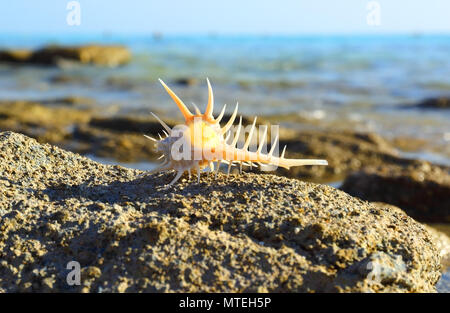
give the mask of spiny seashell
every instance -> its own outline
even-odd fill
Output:
[[[275,156],[274,151],[278,141],[278,133],[276,136],[270,150],[267,154],[262,154],[262,148],[265,142],[267,134],[266,126],[256,153],[248,150],[255,129],[256,116],[254,120],[244,145],[241,149],[236,147],[242,124],[242,116],[231,144],[227,143],[230,135],[229,131],[237,115],[238,103],[229,121],[223,128],[219,125],[225,111],[225,105],[217,118],[212,117],[214,101],[212,89],[209,81],[207,78],[208,92],[208,103],[204,115],[194,104],[196,113],[192,114],[180,98],[160,79],[161,83],[177,105],[184,117],[185,124],[176,126],[172,129],[158,117],[152,113],[164,128],[166,137],[157,140],[149,136],[144,135],[156,143],[156,151],[161,152],[162,164],[150,173],[172,170],[176,170],[176,175],[168,186],[174,185],[186,170],[191,174],[191,169],[196,170],[199,183],[201,170],[208,167],[214,172],[214,162],[217,162],[216,175],[222,162],[228,164],[228,175],[232,166],[238,164],[242,172],[242,165],[253,166],[257,165],[266,170],[272,166],[280,166],[288,169],[293,166],[314,165],[327,165],[327,160],[305,159],[284,159],[286,145],[283,149],[281,156]]]

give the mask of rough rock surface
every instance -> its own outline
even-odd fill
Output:
[[[368,167],[361,171],[348,176],[341,187],[342,190],[354,196],[370,201],[378,201],[392,204],[397,206],[404,210],[413,217],[421,221],[445,223],[450,223],[450,167],[434,165],[426,161],[406,160],[404,164],[375,167]]]
[[[450,238],[447,234],[432,227],[427,225],[425,225],[426,228],[433,238],[433,240],[436,244],[437,247],[440,252],[442,266],[444,270],[448,270],[450,267]]]
[[[11,132],[2,132],[0,138],[0,291],[116,291],[121,292],[144,291],[257,291],[300,292],[379,291],[412,292],[432,291],[440,276],[439,253],[426,229],[397,208],[381,207],[359,200],[329,186],[307,183],[294,179],[269,175],[246,174],[228,177],[203,174],[199,184],[185,176],[175,188],[163,189],[172,178],[172,174],[141,175],[140,171],[99,164],[83,157]],[[81,264],[81,286],[67,286],[66,279],[68,262],[76,260]]]
[[[438,292],[446,293],[450,293],[450,226],[447,224],[433,224],[432,227],[426,225],[428,232],[434,237],[434,241],[437,247],[440,252],[441,257],[442,269],[443,272],[441,278],[437,284],[436,283],[436,288]]]
[[[108,66],[112,67],[124,64],[130,61],[131,55],[127,47],[119,46],[85,45],[87,46],[48,46],[34,51],[24,50],[8,50],[0,51],[0,62],[19,64],[53,65],[57,65],[62,61],[68,60],[78,62],[84,64],[93,64],[103,66]]]
[[[425,229],[428,231],[432,238],[435,243],[438,250],[441,258],[442,270],[445,271],[449,269],[450,265],[450,234],[448,224],[424,224]],[[394,210],[402,211],[401,209],[392,205],[380,202],[373,202],[371,203],[381,208],[385,208],[388,207]]]

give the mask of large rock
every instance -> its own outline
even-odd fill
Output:
[[[0,62],[16,64],[56,65],[60,64],[60,62],[71,61],[79,62],[83,64],[93,64],[103,66],[110,66],[112,67],[128,63],[131,57],[129,50],[125,47],[121,46],[86,45],[84,46],[48,46],[34,51],[26,50],[6,50],[0,51]]]
[[[143,133],[112,131],[107,129],[92,127],[85,125],[76,126],[73,133],[73,147],[79,152],[85,154],[94,155],[99,157],[110,158],[123,162],[138,162],[144,160],[149,160],[154,161],[161,155],[154,152],[154,144],[148,139],[143,136],[143,134],[149,134],[158,138],[152,133]],[[160,131],[160,125],[157,129]]]
[[[426,99],[418,104],[416,105],[421,108],[440,109],[446,109],[450,108],[450,97],[439,97],[437,98],[432,98]]]
[[[71,138],[72,129],[74,125],[87,123],[91,119],[92,111],[91,109],[72,107],[72,103],[76,103],[78,98],[65,98],[52,101],[48,101],[46,106],[42,102],[28,101],[0,101],[0,130],[9,130],[26,134],[37,139],[41,142],[48,142],[60,144]],[[66,105],[70,103],[70,106]]]
[[[397,208],[378,206],[362,201],[334,188],[271,175],[245,174],[238,176],[203,174],[200,183],[186,176],[175,187],[164,189],[174,174],[143,175],[138,171],[116,166],[107,166],[49,145],[42,145],[25,136],[5,131],[0,138],[0,291],[7,291],[208,291],[240,292],[244,291],[305,292],[384,292],[432,292],[440,276],[439,253],[426,229]],[[81,263],[81,286],[70,286],[66,283],[67,265],[71,260]]]
[[[345,131],[305,131],[300,133],[296,132],[284,135],[280,141],[280,147],[287,145],[286,156],[290,158],[312,158],[327,159],[329,166],[311,166],[297,167],[290,170],[279,169],[279,173],[287,176],[294,177],[316,181],[342,180],[347,174],[370,164],[375,165],[398,162],[398,153],[394,147],[377,134]]]
[[[421,221],[444,223],[450,223],[450,167],[444,166],[434,165],[426,161],[410,160],[405,160],[404,164],[375,167],[368,167],[361,171],[352,174],[348,176],[341,187],[342,190],[354,196],[370,201],[378,201],[392,204],[400,207],[413,217]]]
[[[123,162],[138,162],[144,160],[154,161],[160,156],[154,152],[153,144],[142,134],[147,134],[158,138],[158,133],[162,134],[161,125],[153,118],[143,118],[123,116],[119,117],[95,117],[97,112],[93,99],[78,97],[65,97],[67,98],[50,99],[38,101],[0,101],[0,130],[5,130],[23,133],[36,139],[40,142],[46,142],[65,148],[74,152],[116,159]],[[169,120],[168,124],[172,126],[176,124]]]
[[[23,63],[27,62],[30,58],[32,54],[32,51],[24,49],[20,49],[16,50],[0,50],[0,62],[5,63]]]

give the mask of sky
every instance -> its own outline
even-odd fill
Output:
[[[395,33],[450,33],[450,0],[444,0],[307,0],[173,0],[169,1],[141,0],[78,0],[80,7],[80,25],[68,26],[67,15],[72,11],[65,8],[71,0],[19,0],[9,1],[3,0],[0,4],[0,33],[41,34],[68,34],[132,33],[145,34],[157,32],[167,34],[316,34]],[[379,25],[369,25],[367,18],[372,11],[367,9],[368,2],[375,2],[379,4]]]

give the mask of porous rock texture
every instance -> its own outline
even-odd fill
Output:
[[[241,292],[245,291],[264,292],[432,292],[440,276],[439,252],[425,228],[397,208],[378,206],[352,197],[332,187],[271,175],[244,174],[227,176],[220,174],[216,180],[213,174],[203,174],[200,183],[185,176],[170,190],[163,187],[173,178],[171,173],[146,175],[139,171],[116,166],[103,165],[53,146],[40,144],[33,139],[11,132],[2,132],[0,138],[0,291],[127,292]],[[68,286],[66,278],[70,271],[66,267],[71,260],[81,264],[81,285]]]

